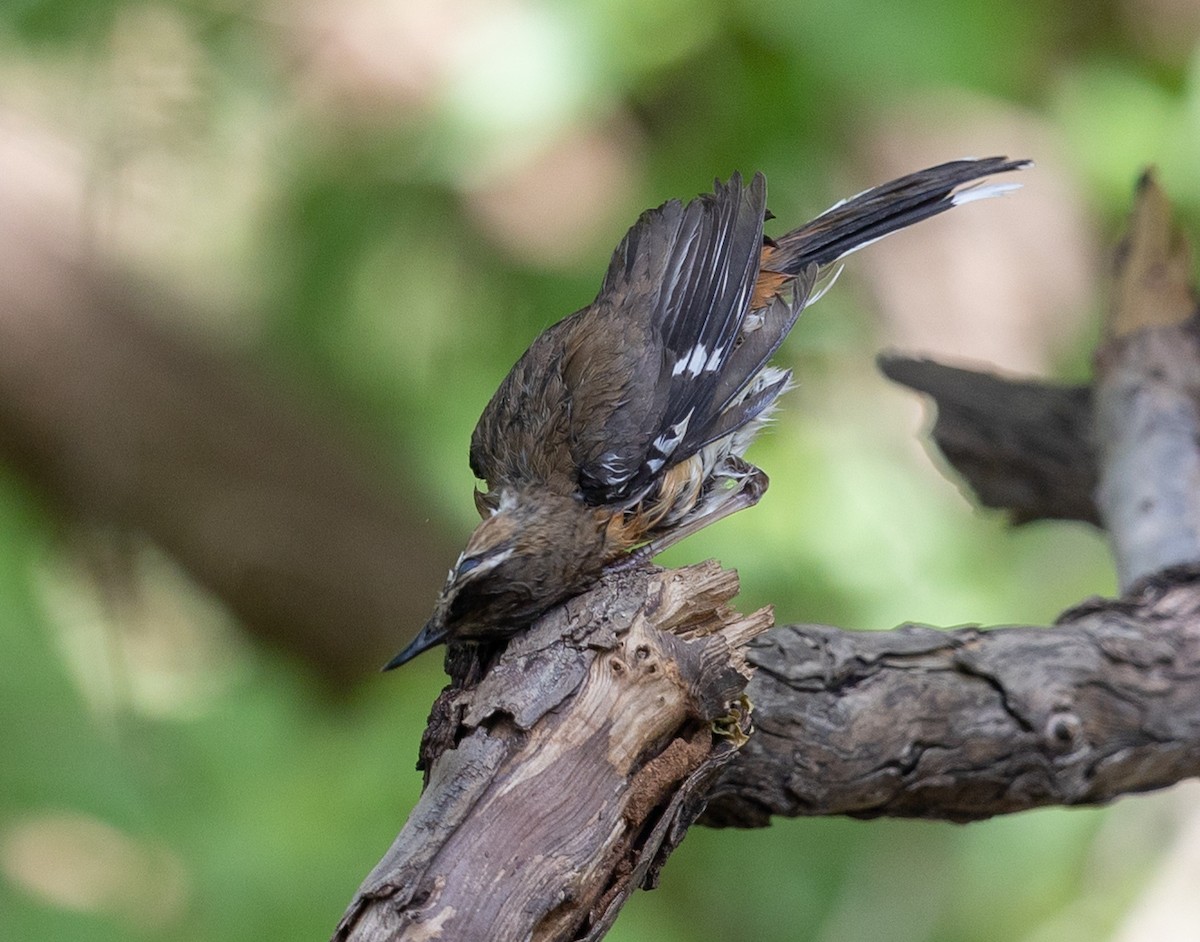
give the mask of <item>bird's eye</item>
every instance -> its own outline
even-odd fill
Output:
[[[479,566],[482,561],[479,557],[466,557],[459,562],[455,573],[460,577],[468,574]]]

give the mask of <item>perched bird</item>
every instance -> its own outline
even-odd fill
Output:
[[[552,607],[592,585],[606,568],[646,559],[695,531],[757,502],[767,487],[767,476],[742,457],[790,381],[790,372],[767,364],[804,309],[824,292],[814,287],[838,260],[873,241],[957,205],[1015,188],[1015,184],[977,185],[982,177],[1025,167],[1027,162],[996,158],[950,162],[899,178],[835,205],[812,221],[776,239],[764,238],[766,183],[759,173],[746,185],[739,175],[685,205],[673,200],[643,214],[617,247],[595,302],[542,332],[512,369],[482,414],[471,440],[470,466],[488,488],[474,495],[482,519],[451,571],[428,623],[384,669],[394,668],[442,641],[497,641],[512,635]]]

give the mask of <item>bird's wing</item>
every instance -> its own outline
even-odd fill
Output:
[[[747,185],[736,173],[727,183],[683,206],[675,200],[642,215],[617,248],[593,310],[597,317],[586,326],[568,359],[566,376],[574,404],[591,407],[571,421],[581,490],[589,504],[610,504],[639,499],[663,468],[689,457],[680,448],[712,425],[719,415],[717,393],[730,385],[726,369],[735,351],[754,289],[763,245],[766,187],[761,173]],[[752,377],[740,377],[743,388]],[[612,363],[596,362],[609,356]]]
[[[483,517],[496,509],[499,491],[507,487],[543,484],[567,493],[574,487],[573,458],[570,452],[570,398],[563,376],[563,365],[568,339],[590,311],[583,309],[559,322],[539,335],[506,376],[485,408],[472,435],[469,458],[474,475],[488,483],[489,493],[476,495],[477,508]]]

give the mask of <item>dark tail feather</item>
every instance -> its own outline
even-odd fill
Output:
[[[987,187],[959,189],[984,177],[1027,167],[1031,161],[993,157],[953,161],[910,174],[864,192],[833,207],[809,223],[777,239],[764,266],[773,270],[798,275],[809,263],[824,266],[886,235],[941,213],[960,203],[1000,193],[1016,185],[996,185],[994,191]]]
[[[445,641],[446,637],[445,627],[437,624],[431,619],[408,645],[390,660],[381,670],[388,671],[397,668],[427,650]]]

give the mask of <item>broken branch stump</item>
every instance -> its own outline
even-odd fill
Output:
[[[672,572],[649,568],[610,575],[599,586],[549,613],[528,632],[516,637],[478,683],[446,688],[434,710],[433,727],[426,740],[427,788],[393,846],[362,885],[333,937],[341,942],[435,938],[560,940],[601,938],[634,888],[654,881],[659,867],[701,808],[706,788],[748,733],[748,715],[737,705],[749,675],[741,648],[772,623],[769,608],[742,617],[726,604],[738,591],[737,574],[711,562]]]

